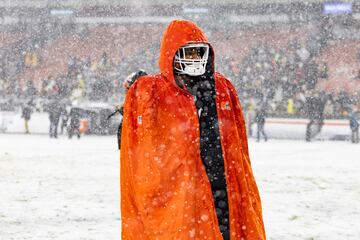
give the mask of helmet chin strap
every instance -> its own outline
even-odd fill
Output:
[[[185,65],[184,73],[191,76],[199,76],[204,74],[205,72],[205,66],[196,66],[195,64],[193,65]]]
[[[205,72],[205,68],[207,68],[200,65],[202,64],[198,64],[198,66],[194,65],[185,65],[185,66],[182,71],[176,68],[174,68],[174,73],[178,75],[187,76],[185,75],[192,76],[200,76],[204,74]]]

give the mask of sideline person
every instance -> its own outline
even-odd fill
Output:
[[[123,86],[125,90],[125,96],[128,90],[131,86],[139,77],[147,75],[147,74],[144,70],[140,70],[138,71],[133,73],[128,76],[124,81]],[[120,151],[121,147],[121,140],[122,124],[123,118],[121,118],[118,128],[117,133],[118,148]],[[117,113],[119,113],[122,117],[123,115],[123,105],[119,105],[121,106],[116,106],[116,110],[110,114],[107,118],[107,120],[108,120]]]
[[[256,114],[255,121],[257,124],[257,142],[260,142],[261,136],[262,135],[265,141],[266,142],[268,138],[265,132],[266,113],[266,105],[259,107],[260,108],[256,110]]]
[[[354,111],[353,112],[351,108],[349,111],[349,122],[351,133],[351,142],[354,143],[359,143],[359,124],[358,117],[359,113]]]
[[[22,112],[21,117],[24,118],[24,122],[25,132],[26,134],[30,134],[29,126],[29,122],[32,114],[33,112],[33,110],[34,104],[32,99],[27,102],[26,102],[22,108]]]

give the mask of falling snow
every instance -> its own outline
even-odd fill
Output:
[[[260,193],[267,237],[272,240],[305,239],[321,240],[360,239],[360,164],[359,131],[360,107],[360,2],[355,0],[344,1],[300,0],[244,0],[200,1],[156,1],[76,0],[60,1],[38,0],[0,0],[1,15],[0,20],[0,239],[28,239],[45,240],[70,239],[120,239],[121,229],[119,171],[119,154],[115,137],[123,111],[123,104],[129,87],[138,79],[133,77],[142,69],[144,75],[157,73],[161,38],[168,23],[174,19],[189,19],[200,26],[212,46],[202,46],[202,53],[214,51],[214,68],[229,79],[240,100],[250,147],[250,159]],[[201,145],[201,156],[211,183],[224,180],[221,151],[225,136],[216,133],[217,129],[226,124],[226,119],[218,119],[217,112],[223,111],[225,117],[240,109],[240,105],[236,107],[228,100],[214,102],[217,97],[225,99],[231,91],[219,92],[208,64],[200,78],[191,78],[182,86],[193,98],[194,105],[179,124],[170,128],[168,141],[177,142],[176,134],[200,130],[199,138],[183,134],[184,139],[194,139],[190,145]],[[174,119],[187,107],[176,106],[177,110],[170,109],[183,94],[180,90],[172,96],[165,96],[163,100],[169,119]],[[214,190],[216,216],[225,216],[228,212],[227,191]],[[158,148],[144,153],[145,158],[152,158],[153,163],[162,168],[166,168],[161,158],[167,150],[167,145],[159,144]],[[165,200],[181,194],[176,191],[165,191],[163,195],[156,196],[150,205],[175,208]],[[185,226],[180,230],[190,238],[206,235],[202,230]],[[147,114],[135,113],[134,120],[138,126],[147,125]],[[210,221],[213,217],[204,213],[188,222],[198,223]],[[147,91],[135,97],[151,102],[152,93]],[[225,229],[232,216],[223,218],[218,227]],[[183,181],[178,185],[190,191],[195,187]],[[195,30],[188,33],[195,41],[199,41],[199,33]],[[242,222],[238,227],[243,231],[254,231]],[[190,124],[189,118],[199,120],[199,129]],[[171,121],[159,124],[159,128],[166,130]],[[183,171],[185,178],[193,177],[189,171]],[[177,35],[172,33],[168,41],[173,42]],[[173,61],[169,51],[165,51],[168,60]],[[180,163],[183,159],[176,157],[173,163]],[[170,176],[171,183],[177,181],[176,176]],[[233,151],[243,151],[237,145]],[[244,174],[240,167],[236,173]],[[152,169],[149,175],[157,175]],[[247,180],[252,174],[245,174]]]

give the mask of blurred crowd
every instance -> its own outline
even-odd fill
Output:
[[[66,74],[55,77],[49,76],[41,81],[40,82],[40,86],[36,86],[32,80],[25,80],[23,83],[18,81],[0,81],[0,98],[33,99],[51,99],[55,98],[69,101],[70,102],[75,105],[84,101],[96,101],[107,102],[111,101],[115,102],[121,95],[121,84],[119,84],[117,66],[107,58],[107,54],[104,52],[102,58],[97,62],[91,62],[90,59],[79,59],[75,57],[70,57],[68,61],[68,70]]]
[[[42,80],[40,85],[35,85],[33,81],[29,80],[24,82],[16,81],[0,81],[0,111],[21,111],[21,116],[24,120],[24,125],[25,133],[30,133],[29,124],[31,117],[34,112],[44,112],[48,114],[50,123],[49,136],[52,138],[57,138],[59,134],[67,133],[70,139],[75,134],[79,139],[82,132],[101,134],[111,134],[113,130],[110,126],[110,122],[105,119],[115,106],[120,102],[123,97],[124,90],[119,82],[118,67],[114,62],[108,59],[106,52],[104,52],[98,61],[91,62],[90,58],[86,59],[80,59],[71,56],[68,60],[67,70],[66,74],[55,77],[50,76]],[[97,107],[91,107],[91,102],[96,103],[105,103]],[[81,124],[83,118],[89,119]],[[91,120],[91,128],[87,125]],[[29,64],[33,67],[31,60],[29,60]]]
[[[360,101],[360,95],[350,95],[347,91],[331,92],[327,92],[320,90],[317,86],[319,79],[328,79],[328,67],[326,63],[320,63],[316,62],[311,52],[299,44],[295,42],[289,44],[286,49],[277,49],[265,45],[261,45],[251,50],[249,55],[245,57],[239,68],[238,80],[235,84],[238,90],[245,111],[250,111],[257,108],[266,105],[268,116],[279,117],[308,117],[308,103],[310,98],[320,98],[324,99],[324,114],[326,118],[344,118],[350,110],[358,111],[357,106]]]
[[[322,92],[317,86],[319,80],[328,78],[328,67],[326,62],[319,62],[316,58],[326,45],[327,31],[320,31],[315,39],[308,38],[307,42],[291,40],[284,46],[274,46],[263,41],[254,46],[240,59],[229,59],[224,55],[217,58],[217,66],[222,67],[222,72],[232,80],[239,93],[244,112],[249,112],[262,108],[266,109],[267,116],[278,117],[308,117],[308,99],[320,97],[326,99],[323,115],[327,118],[344,118],[348,112],[358,111],[359,95],[351,95],[347,92]],[[135,35],[120,28],[113,28],[123,34],[124,39],[131,44],[132,40],[149,42],[145,50],[140,48],[130,54],[120,54],[119,58],[110,57],[108,52],[104,51],[101,56],[96,58],[88,56],[81,58],[74,53],[65,59],[59,59],[59,62],[67,62],[67,70],[55,76],[49,75],[38,81],[34,81],[26,76],[19,80],[9,75],[9,64],[5,64],[3,58],[0,63],[0,109],[4,110],[14,108],[32,99],[38,110],[43,111],[48,103],[53,99],[61,100],[66,106],[75,106],[87,101],[108,103],[113,106],[121,103],[124,96],[123,81],[128,74],[141,68],[150,73],[159,71],[157,63],[160,45],[158,40],[139,39],[135,36],[141,36],[140,27],[129,26],[128,30],[134,31]],[[43,40],[30,43],[23,53],[18,57],[19,61],[13,63],[20,68],[38,68],[45,62],[33,49],[41,48]],[[74,33],[79,39],[87,31],[75,29]],[[105,26],[91,31],[107,32]],[[53,34],[55,39],[60,36]],[[46,35],[50,42],[51,36]],[[68,28],[63,31],[73,31]],[[126,52],[126,47],[120,51]],[[142,38],[149,37],[145,34]],[[223,42],[227,39],[219,39]]]

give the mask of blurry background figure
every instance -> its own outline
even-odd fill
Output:
[[[359,112],[354,112],[350,110],[348,115],[349,117],[349,121],[351,132],[351,142],[354,143],[359,143],[359,121],[358,123],[359,117]]]
[[[264,129],[266,117],[266,108],[265,104],[262,104],[261,107],[256,110],[255,122],[257,123],[257,142],[259,142],[261,138],[261,134],[264,138],[265,142],[267,141],[267,136]]]
[[[25,133],[28,134],[30,133],[29,128],[29,121],[31,117],[32,111],[33,113],[33,108],[34,104],[32,98],[31,100],[24,104],[22,109],[22,113],[21,117],[24,118]]]
[[[146,76],[148,74],[143,70],[139,70],[139,71],[131,73],[124,81],[123,84],[123,86],[125,90],[125,97],[128,90],[135,81],[142,76]],[[118,127],[117,136],[118,144],[118,148],[120,151],[121,145],[121,139],[122,123],[122,119],[121,117],[120,123]],[[123,115],[123,105],[119,106],[117,106],[115,111],[109,115],[107,119],[109,119],[117,113],[119,113],[122,117]]]
[[[57,134],[59,121],[61,115],[62,109],[61,105],[57,99],[52,99],[48,107],[49,118],[50,122],[49,134],[50,138],[57,138]]]
[[[75,86],[71,93],[70,99],[73,105],[77,105],[81,103],[85,100],[85,88],[84,83],[80,75],[78,75],[78,82]]]
[[[64,134],[64,129],[68,128],[67,127],[68,118],[69,118],[66,108],[66,107],[65,103],[63,106],[62,104],[61,117],[61,124],[60,133],[63,134]]]
[[[83,118],[83,111],[80,111],[79,124],[79,130],[80,136],[85,134],[89,131],[90,125],[89,119],[85,118]],[[98,130],[101,129],[100,126],[97,121],[96,122],[92,122],[93,128]],[[98,120],[97,118],[96,120]],[[92,121],[91,119],[90,121]]]
[[[147,74],[144,70],[140,69],[141,70],[132,73],[128,76],[126,78],[123,83],[123,86],[125,90],[125,92],[126,94],[129,88],[130,88],[132,84],[134,84],[137,79],[143,76],[146,76]]]
[[[80,125],[81,109],[77,108],[72,108],[70,111],[69,115],[70,123],[68,129],[68,136],[70,140],[74,134],[75,135],[76,135],[79,140],[80,138]]]
[[[289,100],[288,98],[287,111],[288,115],[291,116],[295,114],[296,112],[295,106],[294,102],[292,98],[290,98]]]
[[[314,90],[310,90],[308,94],[309,94],[306,98],[306,105],[308,117],[310,121],[307,125],[306,132],[306,141],[311,141],[311,139],[315,137],[318,133],[320,133],[324,123],[324,110],[327,99],[326,95],[323,93],[318,93],[320,92]]]
[[[117,113],[119,113],[121,115],[121,119],[118,127],[117,134],[118,148],[120,151],[121,145],[121,138],[122,124],[123,108],[122,104],[121,106],[117,106],[115,111],[108,116],[107,118],[108,120]]]
[[[245,109],[246,110],[245,115],[246,124],[247,128],[247,133],[249,137],[252,137],[252,126],[254,122],[255,124],[255,114],[256,116],[255,108],[255,104],[251,101],[250,101]]]

